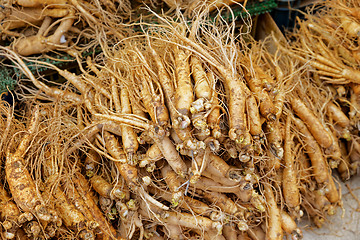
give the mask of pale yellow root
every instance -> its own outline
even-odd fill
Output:
[[[174,145],[170,139],[170,138],[165,136],[161,138],[154,136],[156,137],[152,137],[168,163],[171,167],[180,177],[185,178],[187,174],[187,167],[185,163],[180,156]]]
[[[187,167],[185,163],[181,158],[179,154],[171,140],[166,136],[164,130],[153,126],[148,123],[141,121],[115,116],[109,115],[95,114],[96,117],[103,118],[115,121],[123,124],[127,124],[130,126],[138,127],[149,131],[149,135],[154,141],[157,145],[161,151],[164,157],[172,168],[178,174],[182,177],[185,178],[187,174]]]
[[[266,239],[266,235],[265,233],[260,226],[256,226],[251,228],[248,230],[248,233],[252,240],[264,240]]]
[[[90,192],[87,191],[83,188],[81,183],[77,177],[79,176],[78,174],[76,177],[72,178],[72,180],[77,188],[78,191],[80,195],[84,201],[86,207],[90,210],[91,210],[91,214],[94,220],[99,224],[99,228],[113,239],[117,239],[117,232],[107,220],[97,205],[93,200]]]
[[[145,167],[146,165],[155,163],[157,161],[162,159],[163,157],[163,155],[161,151],[157,145],[155,144],[152,145],[152,146],[147,149],[145,156],[139,163],[139,167]]]
[[[337,168],[339,164],[342,160],[341,150],[340,149],[339,140],[335,134],[335,132],[330,131],[329,133],[332,139],[333,144],[328,148],[325,151],[325,153],[329,159],[328,162],[329,167],[332,169]]]
[[[249,95],[247,99],[246,100],[246,110],[250,127],[250,132],[253,137],[258,136],[256,137],[260,137],[262,134],[262,125],[261,123],[258,105],[257,105],[255,97],[253,95]]]
[[[237,193],[239,190],[240,192],[239,185],[231,186],[225,186],[221,184],[214,181],[214,180],[203,177],[201,177],[195,184],[191,184],[192,187],[198,188],[202,190],[206,190],[210,191],[226,193]]]
[[[335,203],[339,202],[340,198],[339,193],[337,189],[332,176],[330,176],[329,179],[328,184],[327,182],[326,187],[325,194],[328,199],[331,203]]]
[[[40,109],[38,104],[33,111],[33,115],[29,124],[27,132],[20,142],[15,152],[11,154],[11,143],[8,147],[6,154],[5,170],[7,183],[9,184],[10,191],[17,205],[22,211],[27,212],[34,214],[39,218],[44,221],[51,221],[51,216],[48,210],[44,205],[40,192],[26,167],[24,160],[24,157],[28,148],[33,137],[36,132],[40,119]]]
[[[268,184],[264,184],[264,192],[267,204],[267,215],[268,213],[267,222],[267,226],[266,239],[269,240],[282,240],[283,238],[283,231],[281,227],[281,214],[276,202],[273,190],[270,184],[266,183]]]
[[[341,12],[339,18],[341,21],[341,26],[344,30],[350,37],[354,37],[358,38],[360,34],[360,24],[355,20],[348,16],[346,13],[342,12],[342,14]]]
[[[63,5],[67,3],[67,0],[16,0],[15,3],[21,6],[26,7],[39,7],[44,6],[50,4],[59,4]]]
[[[283,186],[283,196],[286,203],[288,207],[293,208],[299,206],[300,202],[300,196],[298,184],[297,174],[296,174],[294,154],[292,151],[293,149],[293,135],[291,135],[291,118],[289,115],[286,120],[285,132],[284,147],[284,160],[285,164],[283,172],[283,180],[282,178]]]
[[[125,193],[117,186],[114,187],[114,186],[107,181],[102,177],[98,175],[94,175],[94,176],[90,178],[90,182],[95,191],[101,196],[105,198],[112,199],[122,199],[125,197]]]
[[[190,179],[190,183],[194,184],[199,179],[206,168],[208,164],[210,151],[207,147],[205,150],[198,151],[198,153],[193,157],[192,162],[191,171],[190,175],[191,175]]]
[[[207,217],[209,216],[213,209],[208,206],[208,205],[201,201],[193,198],[192,197],[184,196],[183,200],[179,202],[179,203],[178,207],[200,215]],[[156,195],[156,196],[165,200],[171,203],[172,199],[172,194],[167,192],[163,191],[153,188],[149,188],[149,192]]]
[[[305,194],[306,199],[315,209],[320,210],[316,213],[319,215],[324,217],[325,212],[326,213],[330,216],[336,214],[336,206],[335,204],[331,204],[327,197],[325,195],[326,188],[321,188],[323,189],[317,189],[311,193],[311,196],[309,193]],[[320,211],[320,215],[319,212]]]
[[[174,34],[186,44],[192,47],[206,58],[212,66],[218,70],[220,74],[223,79],[226,92],[229,112],[229,135],[230,139],[236,141],[236,143],[243,147],[249,147],[251,140],[251,136],[247,128],[245,112],[245,104],[246,94],[249,90],[242,80],[243,79],[233,72],[231,68],[227,68],[213,57],[210,53],[201,46],[195,42],[183,35],[177,31],[174,31]]]
[[[187,213],[176,212],[161,210],[157,208],[155,210],[153,207],[151,212],[141,203],[139,211],[140,214],[154,220],[155,216],[152,214],[154,213],[161,218],[159,219],[164,222],[169,224],[173,224],[192,229],[205,230],[203,231],[216,230],[221,232],[222,228],[221,223],[215,222],[205,217],[199,216],[195,216],[191,214]]]
[[[183,232],[180,226],[172,224],[164,224],[165,233],[168,238],[171,239],[177,240],[184,239],[182,232]]]
[[[350,126],[350,121],[349,119],[341,109],[333,103],[331,102],[329,102],[327,106],[327,109],[329,117],[334,121],[334,123],[344,128],[346,128]]]
[[[152,56],[155,61],[156,66],[159,79],[159,81],[163,90],[167,106],[172,120],[175,120],[179,114],[180,113],[177,113],[174,106],[173,105],[173,99],[175,92],[173,82],[164,66],[164,64],[160,56],[159,55],[151,45],[149,40],[149,49]]]
[[[129,164],[133,164],[133,157],[134,157],[139,146],[137,139],[137,135],[134,130],[134,129],[128,126],[121,125],[122,138],[123,148],[124,149],[128,159]],[[121,113],[124,114],[131,114],[132,112],[129,96],[128,90],[123,86],[121,89],[120,95],[121,103]]]
[[[349,179],[353,174],[352,168],[351,170],[350,167],[350,161],[346,147],[345,143],[341,142],[340,143],[340,148],[343,159],[339,164],[339,165],[337,169],[339,173],[342,180],[345,181]]]
[[[296,223],[294,219],[286,212],[283,209],[281,212],[281,224],[282,228],[287,234],[291,234],[292,238],[292,239],[296,240],[297,239],[302,239],[302,231],[298,228]]]
[[[126,163],[116,162],[115,161],[115,165],[117,169],[121,175],[125,180],[127,183],[129,188],[131,189],[135,189],[138,183],[138,173],[137,168]]]
[[[280,119],[281,115],[282,115],[284,103],[286,97],[286,93],[283,89],[281,92],[280,90],[274,98],[274,108],[276,109],[276,113],[275,114],[277,119]]]
[[[350,110],[348,114],[352,126],[356,127],[359,125],[360,119],[360,96],[359,98],[360,92],[359,94],[360,88],[360,84],[355,84],[351,86],[352,90],[350,93]]]
[[[11,15],[4,19],[3,22],[3,27],[8,30],[24,27],[31,24],[37,25],[47,16],[53,17],[56,18],[61,18],[67,15],[69,10],[65,9],[53,9],[45,8],[47,9],[37,8],[24,8],[20,9],[16,8],[12,8],[12,10]]]
[[[205,170],[206,171],[211,174],[222,177],[227,177],[227,175],[231,167],[220,157],[219,156],[212,153],[210,153],[208,157],[209,157],[209,161],[207,166]]]
[[[69,8],[69,14],[65,18],[60,24],[54,34],[48,37],[40,35],[36,35],[24,38],[19,39],[13,42],[12,47],[14,51],[21,55],[26,56],[47,52],[57,49],[61,49],[67,45],[61,44],[61,40],[66,32],[70,29],[74,22],[74,11]]]
[[[3,229],[5,230],[3,234],[6,239],[10,239],[14,237],[16,232],[18,228],[17,224],[17,220],[20,215],[20,211],[15,203],[13,202],[8,194],[2,185],[1,183],[0,185],[0,220],[2,223]]]
[[[250,89],[254,95],[258,102],[261,115],[265,117],[268,121],[272,121],[276,120],[276,110],[272,101],[267,91],[264,90],[262,86],[263,85],[261,80],[259,76],[257,75],[259,70],[261,70],[262,75],[263,74],[261,68],[258,67],[253,64],[253,69],[258,71],[255,72],[255,76],[250,72],[245,73],[245,78],[248,84]]]
[[[279,121],[278,120],[274,122],[267,122],[266,125],[267,136],[266,136],[269,143],[270,160],[267,164],[268,169],[273,169],[277,170],[281,167],[280,160],[283,158],[284,154],[284,150],[282,146],[283,138],[282,134],[281,134]]]
[[[112,134],[106,131],[104,131],[103,134],[103,138],[105,143],[105,147],[111,156],[117,161],[122,163],[126,163],[127,161],[127,159],[125,153],[122,148],[117,138]]]
[[[91,212],[88,208],[85,202],[80,195],[76,187],[69,181],[64,181],[64,186],[67,191],[65,192],[66,196],[70,201],[76,208],[78,210],[82,213],[85,218],[87,222],[86,224],[88,229],[91,230],[95,230],[99,225],[93,217]]]
[[[220,138],[222,134],[221,135],[220,124],[220,120],[221,114],[219,106],[219,102],[218,95],[216,92],[213,92],[212,104],[213,108],[209,114],[207,118],[207,122],[212,132],[212,136],[216,139]]]
[[[142,100],[146,109],[149,114],[152,121],[160,126],[167,126],[169,121],[169,115],[168,110],[165,104],[159,96],[154,96],[150,93],[149,88],[149,84],[145,81],[141,90],[141,92]]]
[[[224,236],[226,240],[233,240],[231,239],[237,240],[237,231],[234,225],[232,224],[225,224],[223,228],[223,236]]]
[[[250,203],[254,206],[257,211],[263,213],[267,210],[266,207],[266,203],[265,198],[261,195],[255,190],[253,189],[251,192],[251,196]]]
[[[172,197],[171,202],[174,207],[176,207],[179,203],[184,194],[182,190],[180,189],[181,185],[181,182],[178,175],[173,171],[169,165],[166,165],[161,168],[162,177],[164,178],[164,179],[167,185],[167,186],[172,194]]]
[[[246,105],[246,98],[245,94],[243,90],[245,85],[239,82],[242,81],[238,79],[236,80],[231,79],[232,77],[228,76],[230,79],[227,79],[226,90],[228,96],[229,96],[228,100],[229,118],[229,128],[230,126],[229,135],[230,139],[234,141],[241,146],[247,147],[250,143],[251,138],[247,128],[245,111]]]
[[[297,98],[293,98],[291,101],[292,108],[293,110],[300,118],[306,125],[309,130],[320,146],[327,148],[331,146],[332,144],[332,138],[319,120],[314,114],[301,100]]]
[[[233,201],[224,194],[217,192],[205,191],[201,191],[201,195],[209,202],[215,205],[221,209],[224,212],[231,215],[235,215],[235,214],[239,213],[240,209],[239,208],[235,203],[234,201]]]
[[[101,158],[100,156],[95,150],[91,149],[87,154],[87,155],[85,159],[84,165],[86,172],[86,176],[88,177],[93,177],[96,171],[96,167],[100,162]]]
[[[300,119],[296,118],[293,119],[293,120],[297,129],[301,132],[302,136],[303,137],[306,144],[305,146],[306,152],[309,156],[313,168],[313,172],[315,179],[318,183],[323,183],[329,180],[329,172],[328,167],[326,163],[326,161],[319,145],[305,125]]]
[[[199,58],[193,55],[190,57],[191,71],[195,83],[194,84],[194,91],[197,99],[202,98],[207,99],[205,100],[210,100],[212,93],[212,91],[208,81],[206,73],[203,68],[202,64]]]
[[[221,177],[208,173],[210,172],[204,171],[202,174],[202,176],[206,177],[213,180],[218,183],[219,183],[225,186],[234,186],[239,184],[239,182],[237,181],[232,180],[228,178]]]
[[[194,100],[193,90],[192,87],[190,75],[189,53],[176,46],[173,51],[174,51],[175,63],[175,70],[177,83],[177,87],[175,93],[174,104],[177,111],[184,115],[189,116],[191,104]]]
[[[27,235],[32,237],[33,239],[39,237],[39,236],[41,232],[41,227],[39,223],[37,221],[33,220],[33,221],[28,222],[23,228]]]
[[[130,98],[130,102],[132,110],[132,113],[137,116],[141,117],[145,119],[148,118],[146,114],[142,108],[137,104],[139,104],[137,99],[134,98]]]
[[[59,187],[55,187],[55,188],[52,193],[54,198],[53,201],[54,199],[55,208],[59,215],[65,225],[66,226],[75,230],[78,231],[86,227],[86,220],[84,216],[70,201]]]

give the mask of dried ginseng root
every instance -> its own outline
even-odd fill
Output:
[[[38,105],[34,107],[34,108],[32,117],[26,132],[14,152],[12,148],[13,143],[10,144],[7,149],[5,166],[6,172],[6,179],[9,186],[12,197],[17,205],[22,211],[31,213],[41,220],[43,221],[50,222],[54,220],[58,216],[53,216],[45,205],[38,188],[37,188],[33,179],[26,167],[26,164],[24,158],[27,150],[31,142],[32,137],[36,134],[37,127],[40,120],[40,109]]]

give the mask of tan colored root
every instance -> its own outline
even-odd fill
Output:
[[[250,95],[246,100],[246,110],[250,127],[250,132],[253,137],[259,137],[263,134],[262,130],[260,116],[258,108],[258,106],[254,97],[255,96]]]
[[[51,9],[47,8],[43,9],[39,8],[24,8],[20,9],[15,7],[11,9],[11,14],[7,18],[3,20],[3,27],[8,30],[24,27],[31,24],[37,25],[47,16],[53,17],[56,18],[60,18],[64,17],[68,14],[68,10],[66,9]]]
[[[139,166],[141,167],[145,167],[146,165],[155,163],[157,161],[161,160],[163,157],[162,153],[158,146],[155,144],[152,145],[152,146],[147,149],[149,150],[147,150],[144,158],[139,162]]]
[[[55,204],[55,208],[59,214],[59,216],[63,221],[63,222],[66,226],[78,231],[85,227],[86,221],[84,216],[67,198],[62,190],[58,187],[56,187],[53,192],[53,195]]]
[[[339,125],[340,126],[344,128],[348,127],[350,125],[350,121],[346,115],[345,115],[341,109],[334,104],[333,103],[329,103],[327,106],[327,108],[329,116],[330,117],[333,119],[334,123]]]
[[[204,216],[209,217],[212,210],[208,205],[201,201],[187,196],[183,196],[183,200],[179,201],[178,207],[200,215]],[[172,194],[170,193],[153,188],[149,188],[149,191],[153,194],[171,203],[172,199]]]
[[[0,185],[0,220],[2,221],[2,225],[5,231],[3,236],[7,239],[10,239],[14,237],[16,232],[18,228],[17,224],[17,220],[20,215],[20,211],[15,203],[13,202],[8,194],[2,185]]]
[[[205,72],[202,66],[202,64],[199,58],[195,56],[191,56],[190,59],[191,68],[191,72],[195,82],[194,87],[194,91],[197,99],[202,98],[209,100],[210,100],[212,91],[208,80]]]
[[[302,231],[298,228],[296,223],[294,219],[286,212],[285,211],[281,211],[281,224],[282,228],[287,234],[291,234],[292,239],[302,239],[303,235],[302,236]]]
[[[61,48],[64,46],[61,42],[64,35],[70,28],[73,24],[74,20],[74,11],[69,10],[68,16],[65,17],[65,20],[62,21],[52,36],[46,37],[39,35],[32,36],[21,39],[19,39],[12,44],[12,48],[19,54],[24,56],[28,56],[34,54],[42,53]]]
[[[175,93],[174,103],[176,110],[180,113],[189,117],[191,104],[194,100],[193,90],[191,84],[190,73],[189,54],[183,50],[178,48],[179,47],[174,47],[175,67],[177,86]]]
[[[217,192],[228,193],[236,193],[242,190],[239,189],[239,185],[231,186],[225,186],[210,179],[203,177],[202,177],[194,184],[190,184],[192,185],[196,188],[198,188],[204,190]]]
[[[256,240],[264,240],[266,239],[266,235],[265,233],[260,226],[257,226],[250,228],[248,232],[248,233],[251,238],[251,239]]]
[[[83,215],[87,221],[87,226],[89,230],[93,230],[97,228],[99,225],[94,218],[91,212],[88,208],[84,200],[79,193],[76,187],[69,181],[64,181],[64,186],[66,189],[65,193],[67,197],[70,201]]]
[[[266,126],[267,134],[268,132],[267,139],[269,143],[269,150],[270,160],[267,164],[269,169],[273,169],[278,170],[280,167],[280,159],[282,159],[284,155],[284,150],[282,146],[283,138],[282,134],[281,134],[279,121],[274,121],[276,122],[267,122]]]
[[[337,169],[339,173],[342,180],[345,181],[347,180],[354,174],[351,168],[350,167],[350,161],[346,147],[345,143],[341,142],[340,143],[340,148],[342,157],[343,155],[343,159],[339,164],[338,169]]]
[[[265,184],[264,186],[265,190],[264,192],[268,207],[267,209],[268,215],[266,237],[266,239],[273,240],[277,239],[279,240],[283,239],[283,231],[281,227],[281,215],[280,210],[277,205],[274,194],[272,188],[273,187],[269,184]]]
[[[35,133],[40,120],[40,111],[39,106],[35,106],[34,113],[28,126],[28,131],[22,139],[14,153],[12,153],[10,148],[11,144],[8,147],[6,155],[6,160],[5,164],[6,168],[6,178],[12,195],[17,205],[21,210],[35,214],[41,219],[45,221],[51,220],[51,216],[46,208],[43,204],[43,200],[40,193],[38,188],[37,188],[33,179],[26,167],[24,160],[24,156],[30,144],[31,140]]]
[[[317,182],[319,183],[323,183],[327,181],[328,181],[329,177],[328,167],[319,145],[305,125],[300,119],[294,118],[293,120],[297,129],[301,132],[303,136],[306,143],[305,147],[306,151],[310,158],[313,169],[314,176]]]
[[[161,151],[164,157],[168,163],[172,168],[180,177],[185,178],[187,174],[187,167],[185,163],[181,158],[174,145],[169,138],[165,136],[166,137],[160,138],[162,139],[156,138],[158,137],[153,138],[158,147]]]
[[[95,150],[91,149],[87,154],[86,158],[85,159],[84,165],[86,172],[86,176],[89,177],[93,177],[96,172],[96,168],[97,166],[100,162],[101,158],[100,156]]]
[[[166,165],[161,168],[161,172],[164,179],[170,191],[171,193],[172,191],[172,197],[171,202],[174,207],[175,207],[178,205],[182,198],[184,193],[183,192],[180,188],[181,188],[181,182],[179,178],[175,172],[173,171],[169,165]]]
[[[161,221],[162,221],[169,224],[174,224],[192,229],[207,230],[207,231],[213,229],[221,232],[222,228],[221,224],[213,221],[208,218],[200,216],[195,216],[191,214],[187,213],[174,212],[166,211],[158,209],[152,209],[151,213],[148,208],[147,209],[141,205],[139,210],[140,214],[149,218],[152,219],[155,217],[154,214],[155,213],[159,216],[160,216]],[[195,225],[194,223],[195,220]]]
[[[335,184],[334,180],[332,176],[330,176],[328,183],[326,185],[326,196],[331,203],[338,203],[340,199],[340,196]]]
[[[293,111],[295,112],[306,125],[313,136],[316,140],[322,147],[327,148],[331,146],[332,144],[332,139],[329,135],[329,134],[326,130],[323,125],[319,120],[312,112],[309,108],[307,108],[303,102],[299,99],[293,98],[291,102]]]
[[[76,186],[78,191],[80,195],[84,201],[86,207],[90,210],[91,210],[91,214],[95,221],[99,224],[99,228],[105,233],[109,235],[112,238],[116,239],[117,234],[116,231],[110,224],[104,216],[100,209],[98,208],[96,204],[93,200],[91,194],[88,192],[83,188],[81,183],[78,178],[72,178],[73,181]],[[77,177],[81,176],[82,175],[77,175]]]
[[[259,109],[261,114],[270,121],[272,121],[276,120],[275,109],[272,100],[271,101],[269,94],[262,87],[262,82],[261,77],[262,79],[265,75],[261,69],[261,68],[253,64],[252,63],[253,69],[256,75],[254,77],[252,72],[246,72],[245,74],[245,78],[248,84],[250,89],[253,93],[257,100],[259,105]]]
[[[107,181],[102,177],[98,175],[94,175],[94,176],[90,178],[90,182],[95,191],[101,196],[105,198],[114,199],[122,199],[125,197],[125,193],[117,186],[114,186]]]
[[[137,139],[137,136],[133,128],[132,128],[128,126],[121,126],[122,138],[123,148],[127,156],[129,164],[134,164],[134,160],[133,158],[139,146]],[[132,113],[129,96],[128,91],[125,87],[122,87],[120,94],[121,104],[121,113],[124,114],[130,114]]]
[[[285,164],[283,172],[283,194],[285,202],[289,208],[294,208],[300,205],[300,195],[298,185],[298,181],[296,172],[294,155],[292,151],[293,147],[293,136],[291,136],[291,116],[288,116],[286,120],[284,146],[284,160]]]
[[[224,194],[216,192],[204,191],[202,191],[202,195],[206,200],[220,208],[220,209],[226,213],[231,215],[235,215],[239,213],[240,213],[244,214],[240,211],[243,211],[233,201]]]

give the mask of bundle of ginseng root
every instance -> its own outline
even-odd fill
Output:
[[[125,33],[122,26],[123,21],[129,18],[131,13],[131,9],[130,2],[126,0],[118,1],[107,0],[103,1],[93,0],[94,1],[72,0],[48,0],[44,1],[36,0],[20,0],[16,1],[6,1],[1,5],[0,14],[0,35],[2,39],[11,43],[10,46],[14,51],[23,56],[46,53],[53,51],[63,51],[73,56],[94,46],[94,38],[103,38],[104,35],[117,41],[121,40]]]
[[[146,34],[134,36],[110,47],[103,46],[104,57],[96,63],[89,57],[78,65],[83,73],[76,75],[46,63],[35,62],[55,69],[67,81],[60,87],[50,87],[40,78],[35,77],[16,53],[1,46],[1,55],[13,61],[38,90],[23,86],[23,100],[33,105],[31,121],[22,129],[22,135],[14,133],[20,140],[10,148],[5,159],[4,193],[20,214],[29,217],[19,223],[18,216],[13,218],[14,228],[3,229],[2,234],[10,238],[18,234],[41,238],[118,239],[281,239],[286,235],[298,240],[302,235],[295,221],[308,214],[318,226],[341,205],[341,200],[330,168],[343,161],[339,136],[333,133],[332,118],[323,113],[323,102],[327,102],[332,94],[309,80],[309,75],[299,65],[297,60],[278,52],[273,56],[260,44],[252,40],[245,42],[242,35],[235,35],[234,23],[224,23],[219,19],[209,22],[204,15],[193,19],[191,27],[183,21],[174,22],[158,15],[161,24],[148,25]],[[19,180],[13,180],[11,174],[17,172],[25,176],[29,187],[23,188]],[[20,191],[25,191],[34,198],[28,198]],[[355,138],[349,130],[349,138]],[[1,215],[3,222],[8,218]]]
[[[342,156],[341,161],[337,160],[330,162],[331,168],[337,168],[340,176],[343,180],[347,180],[358,171],[360,146],[359,132],[360,128],[360,67],[360,60],[358,39],[360,34],[360,24],[359,3],[355,1],[333,0],[328,0],[316,7],[323,7],[314,14],[311,12],[305,15],[305,20],[298,20],[298,27],[294,33],[289,34],[289,38],[295,40],[289,44],[279,43],[279,47],[282,52],[290,57],[299,61],[304,67],[310,77],[305,80],[318,87],[322,97],[317,101],[319,105],[317,109],[323,109],[321,113],[326,115],[328,127],[338,141],[339,148],[337,151],[341,150]],[[308,94],[312,96],[320,97],[320,95],[314,94]]]

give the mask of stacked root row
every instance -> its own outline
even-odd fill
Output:
[[[302,234],[295,221],[308,215],[319,228],[328,215],[333,215],[341,201],[336,179],[332,174],[335,168],[345,180],[356,172],[359,153],[357,108],[351,108],[356,101],[356,79],[341,74],[358,71],[355,65],[331,57],[326,65],[324,53],[335,52],[331,44],[306,27],[307,22],[315,22],[318,16],[314,16],[299,24],[300,28],[292,37],[300,39],[288,45],[275,38],[279,50],[271,55],[262,44],[241,35],[235,35],[234,25],[217,20],[208,22],[204,14],[193,19],[191,25],[183,20],[171,21],[163,16],[157,16],[160,23],[143,27],[145,34],[133,35],[113,45],[112,38],[97,58],[77,59],[82,73],[74,74],[46,63],[30,60],[53,69],[67,80],[61,87],[48,86],[45,80],[34,76],[14,51],[1,47],[1,55],[13,61],[35,87],[31,89],[26,84],[18,97],[24,99],[26,107],[15,115],[11,107],[3,104],[1,110],[1,146],[3,170],[1,178],[1,206],[2,236],[9,239],[16,237],[100,239],[281,239],[286,234],[297,240]],[[313,34],[300,34],[306,30]],[[332,21],[337,24],[336,15]]]

